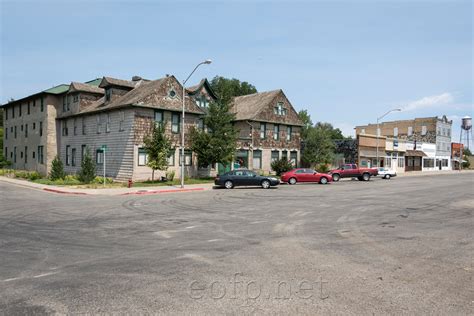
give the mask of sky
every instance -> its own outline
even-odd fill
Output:
[[[473,6],[471,1],[445,0],[395,1],[193,1],[9,1],[1,0],[1,75],[0,102],[23,97],[62,83],[85,81],[104,76],[129,79],[136,74],[151,80],[173,74],[181,81],[190,73],[196,64],[209,57],[213,64],[200,67],[190,80],[190,86],[204,77],[211,78],[218,75],[250,82],[260,91],[282,89],[297,111],[307,109],[314,121],[328,122],[341,129],[345,135],[353,135],[355,126],[375,122],[377,117],[394,108],[402,108],[402,112],[390,113],[384,120],[393,120],[446,115],[453,120],[453,141],[459,141],[460,117],[473,115]]]

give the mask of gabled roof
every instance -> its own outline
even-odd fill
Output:
[[[59,94],[61,94],[68,91],[69,89],[69,85],[65,84],[62,84],[58,85],[49,89],[47,89],[39,93]]]
[[[285,124],[303,126],[303,125],[297,113],[284,93],[280,88],[278,90],[256,93],[248,95],[235,97],[232,101],[230,111],[235,114],[235,120],[239,121],[243,120],[256,121],[271,122],[279,124]],[[286,116],[281,116],[274,121],[268,118],[267,119],[268,111],[272,111],[276,104],[278,98],[278,100],[284,99],[289,105],[288,112]]]
[[[278,95],[283,90],[278,90],[256,93],[248,95],[243,96],[235,97],[232,102],[231,111],[236,114],[236,120],[254,120],[258,114],[263,108],[271,103]]]
[[[198,84],[190,87],[186,88],[186,92],[187,90],[188,94],[193,95],[200,91],[202,88],[204,86],[209,93],[214,99],[217,99],[217,97],[215,93],[211,87],[210,83],[208,82],[207,78],[203,78]]]
[[[121,87],[134,88],[137,82],[119,79],[108,77],[106,77],[104,76],[101,81],[99,85],[100,88],[103,88],[109,86],[117,86]]]
[[[69,92],[73,92],[78,91],[91,93],[98,94],[104,94],[104,89],[88,84],[76,82],[71,82],[70,86],[69,87]]]
[[[116,109],[127,106],[132,106],[149,107],[157,109],[162,109],[174,111],[181,111],[182,107],[182,100],[177,96],[181,93],[176,93],[177,97],[171,98],[168,93],[170,84],[176,87],[176,89],[181,89],[181,85],[177,79],[173,76],[169,76],[161,79],[151,81],[143,82],[135,88],[128,92],[124,95],[108,103],[104,103],[104,97],[98,100],[80,112],[79,114]],[[185,105],[185,109],[187,113],[204,114],[204,113],[190,98],[186,98]]]

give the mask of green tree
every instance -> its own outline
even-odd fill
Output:
[[[166,170],[168,167],[168,157],[172,149],[171,140],[166,136],[165,131],[165,123],[160,124],[154,124],[150,134],[144,137],[145,150],[148,158],[147,165],[149,167],[152,169],[152,181],[154,181],[154,176],[155,170]]]
[[[309,114],[307,110],[300,110],[298,113],[298,115],[303,124],[304,124],[301,131],[301,135],[302,139],[305,139],[308,133],[308,130],[312,128],[313,128],[313,123]]]
[[[229,108],[228,103],[216,102],[212,102],[204,119],[204,130],[194,128],[191,132],[191,149],[196,153],[198,160],[198,166],[205,167],[218,163],[226,164],[232,161],[234,155],[237,142],[237,132],[232,123],[236,115],[229,112]]]
[[[66,175],[64,171],[64,167],[62,162],[59,157],[59,156],[56,155],[52,162],[51,166],[51,170],[49,176],[50,180],[55,181],[55,180],[64,179]]]
[[[271,165],[272,170],[275,171],[277,176],[279,176],[283,173],[291,170],[294,168],[293,164],[287,159],[277,159],[272,162]]]
[[[221,102],[226,104],[230,102],[233,97],[251,94],[256,93],[257,89],[251,84],[247,82],[242,82],[239,80],[234,78],[232,79],[225,78],[221,76],[216,76],[211,80],[210,85],[212,89],[217,95]]]
[[[334,150],[335,146],[333,141],[329,130],[320,125],[316,125],[314,128],[310,128],[307,133],[306,137],[304,140],[304,147],[302,151],[302,155],[301,159],[304,165],[308,166],[313,167],[318,164],[326,164],[331,162],[334,155]]]
[[[318,122],[315,126],[315,128],[320,128],[326,130],[329,134],[331,138],[333,141],[342,140],[345,138],[342,133],[342,131],[338,128],[334,128],[332,124],[324,122]]]
[[[95,179],[96,175],[96,170],[95,165],[88,149],[87,149],[85,154],[81,162],[81,168],[79,172],[78,173],[78,178],[82,183],[86,183],[86,184],[90,183]]]

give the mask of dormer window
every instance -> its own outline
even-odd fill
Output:
[[[278,102],[276,107],[274,109],[274,113],[277,115],[281,116],[285,116],[287,112],[286,113],[286,108],[284,108],[283,103],[284,102]]]
[[[111,90],[110,88],[106,88],[105,91],[105,101],[110,101],[111,97]]]
[[[196,98],[196,103],[198,106],[207,108],[209,103],[205,96],[200,96]]]

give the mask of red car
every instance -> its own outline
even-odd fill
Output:
[[[333,179],[331,175],[323,173],[320,173],[312,169],[296,168],[281,175],[281,181],[286,182],[290,184],[295,184],[298,182],[317,182],[321,184],[326,184],[333,181]]]

